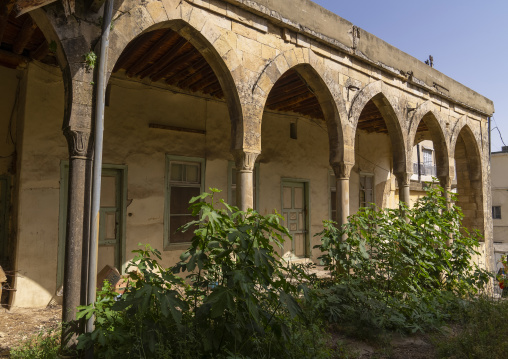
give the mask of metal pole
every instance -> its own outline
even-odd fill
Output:
[[[113,0],[107,0],[104,9],[102,33],[100,47],[100,53],[98,59],[98,73],[96,86],[96,100],[95,123],[93,181],[91,222],[88,277],[88,287],[87,304],[95,303],[96,295],[96,286],[98,243],[100,200],[102,164],[104,122],[105,92],[105,84],[107,57],[107,52],[109,45],[109,41],[110,27],[112,18]],[[93,330],[94,317],[93,316],[86,322],[86,332],[91,333]],[[87,358],[93,358],[93,348],[87,352]]]
[[[421,145],[417,144],[417,156],[418,174],[418,182],[421,182],[421,165],[420,150],[420,146]]]

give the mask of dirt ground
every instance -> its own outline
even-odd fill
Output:
[[[0,358],[9,358],[9,349],[15,347],[21,343],[26,339],[44,329],[57,327],[61,319],[61,306],[54,306],[43,309],[29,309],[15,308],[10,311],[0,308]],[[412,337],[408,337],[397,335],[393,335],[383,343],[373,344],[348,338],[337,333],[332,334],[333,341],[342,345],[347,345],[348,348],[355,353],[358,359],[431,359],[435,358],[434,348],[428,336],[420,335]]]
[[[395,334],[383,342],[373,344],[366,342],[344,337],[338,338],[338,342],[346,345],[350,352],[355,354],[354,358],[363,359],[435,359],[436,355],[434,347],[428,335],[403,336]]]
[[[0,307],[0,358],[9,358],[9,349],[15,347],[25,340],[43,329],[57,327],[61,320],[61,306],[54,306],[41,309],[36,309],[14,308],[9,311]]]

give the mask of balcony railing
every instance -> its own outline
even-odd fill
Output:
[[[422,176],[436,176],[436,166],[428,165],[423,164],[413,163],[413,173],[417,175],[419,173],[418,168],[419,165],[420,167],[420,172]]]

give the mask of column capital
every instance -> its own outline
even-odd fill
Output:
[[[63,130],[64,135],[67,139],[69,154],[70,159],[80,159],[91,160],[93,155],[93,141],[91,138],[91,134],[90,130],[84,129],[72,129],[68,127]]]
[[[449,190],[451,188],[452,180],[451,176],[439,176],[438,178],[440,182],[440,186],[444,188],[445,190]]]
[[[252,172],[254,168],[255,162],[260,153],[260,152],[256,151],[237,149],[232,151],[233,157],[234,155],[235,165],[238,172]]]
[[[331,165],[333,169],[336,179],[349,179],[351,173],[352,167],[353,169],[354,164],[346,162],[340,162],[338,163],[332,163]]]
[[[409,187],[410,185],[410,181],[412,174],[411,172],[401,172],[393,174],[397,177],[396,178],[398,183],[399,188],[402,187]]]

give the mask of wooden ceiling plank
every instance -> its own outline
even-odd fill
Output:
[[[43,59],[48,55],[49,51],[49,46],[47,41],[46,40],[42,42],[36,50],[30,52],[30,57],[36,60],[40,61]]]
[[[314,109],[320,112],[322,112],[322,109],[318,102],[314,103],[310,103],[295,107],[299,110],[304,111],[313,111]]]
[[[315,97],[314,94],[310,93],[311,92],[307,92],[302,95],[293,97],[290,99],[276,103],[271,105],[271,107],[279,109],[280,108],[285,108],[289,106],[293,106],[305,100]]]
[[[175,46],[169,49],[167,53],[151,65],[142,71],[136,74],[136,75],[142,79],[150,75],[158,73],[162,69],[169,63],[177,56],[179,51],[188,43],[186,39],[182,38],[175,44]]]
[[[22,53],[25,47],[28,43],[37,26],[29,15],[24,22],[16,39],[13,44],[13,52],[18,55]]]
[[[192,87],[193,85],[201,80],[206,77],[208,77],[210,72],[212,72],[205,60],[205,64],[198,68],[190,70],[188,76],[178,82],[178,86],[188,89]]]
[[[197,60],[192,66],[188,67],[184,70],[180,71],[178,71],[170,76],[165,78],[166,83],[178,83],[182,81],[186,80],[193,76],[194,74],[198,73],[204,68],[208,65],[207,64],[206,59],[202,58]]]
[[[206,94],[210,94],[213,96],[214,94],[222,91],[222,88],[219,82],[214,82],[216,83],[212,83],[204,88],[203,88],[202,92]]]
[[[126,65],[132,58],[137,49],[137,45],[138,45],[142,38],[140,36],[139,38],[135,38],[125,49],[117,61],[114,68],[113,72],[119,71],[120,69],[125,68]]]
[[[22,63],[27,63],[29,60],[25,57],[21,55],[13,53],[12,52],[0,49],[0,64],[4,64],[9,66],[7,67],[15,68]]]
[[[0,44],[1,44],[6,26],[8,22],[9,14],[10,12],[7,6],[7,0],[0,0]]]
[[[169,74],[174,69],[177,64],[182,64],[186,62],[190,62],[194,60],[201,55],[194,47],[193,49],[184,54],[179,57],[175,58],[171,61],[167,63],[164,67],[157,72],[151,76],[151,80],[155,82],[163,78]]]
[[[273,104],[287,99],[294,96],[298,96],[303,94],[304,93],[309,92],[308,87],[305,85],[301,85],[303,86],[296,87],[290,90],[291,91],[286,91],[279,93],[272,91],[267,100],[267,104]],[[272,95],[272,93],[277,93],[276,95]]]
[[[295,76],[291,76],[286,78],[281,78],[274,84],[273,89],[277,91],[279,91],[284,88],[289,87],[291,87],[298,84],[302,84],[302,83],[306,85],[299,77]]]
[[[169,31],[160,38],[140,57],[129,67],[126,71],[127,76],[131,77],[146,67],[154,58],[154,57],[163,45],[167,43],[172,41],[178,34],[170,29]]]
[[[24,14],[35,9],[46,5],[56,1],[57,0],[15,0],[17,1],[12,1],[12,4],[15,5],[16,16],[20,16]]]
[[[200,80],[192,85],[191,86],[191,90],[194,91],[200,91],[211,84],[218,82],[218,81],[214,72],[212,71],[211,73],[204,77]]]

